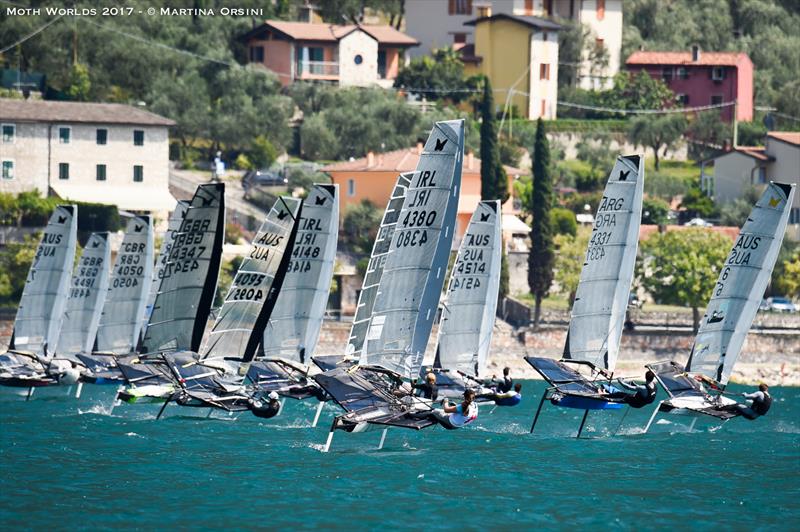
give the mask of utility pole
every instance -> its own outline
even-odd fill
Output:
[[[734,101],[733,124],[733,147],[734,149],[738,147],[738,98]]]

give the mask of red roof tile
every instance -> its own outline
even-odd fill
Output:
[[[419,161],[421,148],[415,147],[373,154],[371,164],[369,164],[369,157],[364,157],[352,160],[333,163],[322,168],[323,172],[392,172],[396,173],[414,171]],[[481,161],[476,157],[472,156],[472,164],[470,165],[470,157],[468,153],[463,160],[463,173],[480,173]],[[526,175],[526,172],[520,169],[508,166],[504,166],[508,174],[512,176],[519,175]]]
[[[800,132],[768,132],[766,136],[777,139],[787,143],[796,145],[800,145]]]
[[[311,23],[271,20],[267,20],[262,27],[248,33],[245,37],[265,28],[271,28],[295,40],[302,40],[336,42],[360,27],[365,32],[382,44],[393,44],[405,46],[414,46],[420,44],[417,40],[387,25],[382,26],[376,25],[338,25],[319,23]]]
[[[630,55],[626,61],[626,65],[691,65],[714,66],[737,66],[741,60],[750,60],[747,54],[740,52],[700,52],[700,56],[699,61],[692,61],[692,52],[647,51],[637,51]]]

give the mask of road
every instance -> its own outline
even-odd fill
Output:
[[[250,217],[260,223],[266,217],[267,213],[251,203],[244,199],[244,192],[238,175],[223,179],[225,186],[225,201],[229,218],[246,226],[245,220]],[[198,185],[209,182],[209,172],[202,172],[170,169],[169,176],[169,183],[171,188],[178,192],[177,196],[181,199],[191,198]]]

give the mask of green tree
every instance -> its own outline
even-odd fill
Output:
[[[720,219],[720,224],[726,226],[740,227],[744,225],[760,195],[754,187],[749,187],[741,197],[722,205],[719,209]]]
[[[796,298],[800,297],[800,250],[796,250],[790,257],[781,262],[782,270],[782,274],[777,279],[773,278],[775,282],[775,288],[778,293],[791,298]]]
[[[555,236],[554,241],[556,251],[555,258],[555,280],[559,288],[559,292],[567,297],[571,306],[573,303],[580,278],[582,267],[585,260],[591,228],[582,226],[576,234],[559,234]]]
[[[253,140],[249,152],[249,159],[257,169],[268,168],[275,162],[279,155],[278,151],[272,143],[264,135],[258,135]]]
[[[335,134],[328,128],[322,115],[311,115],[305,119],[301,127],[301,151],[304,157],[311,160],[328,159],[335,159],[339,153],[339,147],[338,140]]]
[[[658,116],[646,115],[634,118],[630,123],[627,134],[629,139],[633,144],[652,148],[654,155],[654,165],[657,172],[660,168],[659,150],[663,148],[665,152],[679,140],[686,129],[686,118],[681,114],[667,114]]]
[[[480,129],[481,143],[480,147],[481,157],[481,199],[486,200],[500,199],[503,204],[509,197],[507,174],[501,163],[499,153],[493,94],[489,79],[485,77],[484,82],[483,97],[481,105],[481,112],[482,120]]]
[[[642,71],[637,74],[626,72],[620,72],[614,77],[612,89],[601,93],[601,104],[607,107],[632,110],[645,109],[659,109],[671,107],[675,104],[675,95],[663,81],[652,78],[646,71]]]
[[[505,246],[501,244],[501,262],[500,279],[498,295],[499,300],[501,301],[507,297],[509,293],[509,281],[510,283],[508,260]]]
[[[646,198],[643,200],[641,224],[663,225],[667,223],[669,211],[669,204],[665,201],[656,197],[657,198]]]
[[[0,303],[17,304],[22,294],[30,267],[32,263],[41,236],[37,234],[25,237],[24,242],[9,243],[0,249],[0,286]]]
[[[722,147],[725,142],[730,142],[733,135],[732,127],[724,122],[720,118],[720,114],[718,110],[710,110],[698,114],[690,123],[687,131],[688,135],[694,142],[690,144],[690,154],[694,160],[699,161],[705,160],[718,152]]]
[[[550,174],[550,159],[549,148],[544,123],[538,118],[536,136],[533,151],[533,188],[531,196],[531,205],[529,209],[533,218],[532,229],[530,234],[531,242],[531,249],[528,260],[528,285],[535,300],[534,327],[538,329],[542,299],[548,294],[553,278],[554,252],[552,230],[550,224],[550,212],[553,202],[552,184]]]
[[[197,70],[189,70],[179,74],[159,73],[154,79],[146,100],[150,103],[152,111],[175,120],[176,124],[169,132],[180,141],[181,148],[181,158],[186,157],[188,148],[193,140],[208,137],[211,126],[211,105],[206,81]]]
[[[343,235],[342,242],[346,248],[356,253],[367,255],[371,254],[372,244],[377,236],[377,232],[380,226],[382,216],[381,211],[377,208],[370,201],[365,199],[360,204],[349,207],[346,212],[344,218],[342,228]]]
[[[680,207],[687,211],[690,217],[713,218],[717,213],[717,208],[713,201],[702,191],[696,186],[692,186],[683,197]]]
[[[568,209],[557,207],[550,211],[551,226],[553,229],[555,234],[575,235],[577,231],[577,225],[575,213]]]
[[[669,231],[665,233],[655,233],[641,243],[641,251],[644,258],[639,269],[638,277],[641,284],[657,303],[678,305],[691,307],[693,314],[693,326],[695,333],[699,325],[700,315],[699,309],[705,306],[711,297],[712,291],[732,244],[730,239],[719,233],[702,228],[691,228],[681,231]]]
[[[413,92],[430,100],[446,99],[456,103],[470,98],[471,91],[477,88],[478,78],[464,78],[464,66],[457,51],[455,51],[452,47],[434,50],[432,56],[425,55],[413,59],[405,66],[401,67],[393,86],[410,90],[414,88]]]
[[[79,63],[75,63],[72,67],[70,74],[69,83],[66,92],[70,99],[77,101],[90,101],[91,84],[88,67]]]
[[[605,181],[605,177],[613,166],[615,161],[615,155],[610,146],[611,138],[609,134],[605,133],[591,136],[587,135],[582,136],[580,141],[576,145],[577,159],[586,163],[589,167],[588,175],[576,177],[576,188],[580,191],[592,191],[602,187]]]

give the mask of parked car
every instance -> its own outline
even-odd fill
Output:
[[[246,190],[255,186],[284,186],[288,184],[288,178],[285,177],[282,172],[264,169],[260,170],[250,170],[243,176],[242,181],[243,188]]]
[[[685,226],[707,227],[711,227],[714,225],[713,224],[701,218],[694,218],[685,224]]]
[[[769,306],[770,311],[792,313],[797,312],[798,308],[791,300],[785,297],[771,297],[767,299]]]

